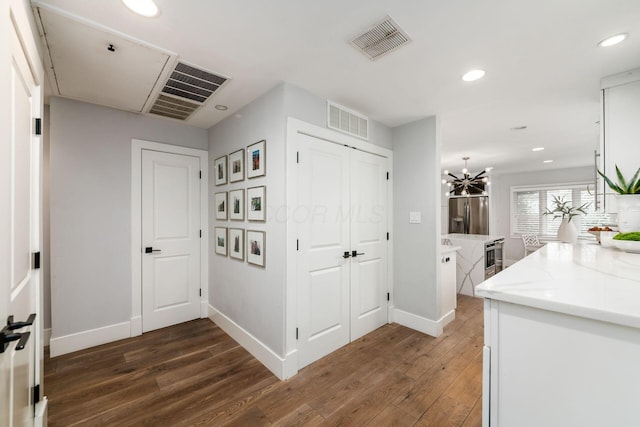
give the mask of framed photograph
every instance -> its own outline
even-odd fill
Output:
[[[250,221],[266,221],[266,186],[259,186],[257,187],[252,187],[247,189],[247,219]]]
[[[244,261],[244,229],[230,228],[229,231],[229,256],[236,259]]]
[[[235,182],[244,180],[244,154],[246,150],[242,149],[229,154],[229,182]]]
[[[265,245],[266,241],[265,232],[263,231],[259,231],[247,230],[247,262],[258,266],[265,267],[265,253],[266,249]]]
[[[266,174],[266,155],[265,151],[266,147],[266,140],[262,140],[247,147],[247,178],[253,178],[263,176]]]
[[[220,192],[214,194],[215,218],[218,220],[227,220],[227,192]]]
[[[214,163],[215,185],[223,185],[227,183],[227,157],[226,155],[219,158],[215,159]]]
[[[229,219],[243,221],[244,219],[244,189],[235,190],[229,191]]]
[[[215,227],[215,253],[220,255],[227,256],[227,227]]]

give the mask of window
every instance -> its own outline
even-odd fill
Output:
[[[522,187],[511,187],[511,235],[534,234],[547,238],[555,238],[561,221],[559,218],[554,220],[552,215],[542,215],[547,208],[552,209],[553,196],[562,197],[573,206],[577,207],[585,203],[589,203],[585,210],[588,214],[575,216],[572,220],[575,224],[581,238],[595,238],[586,231],[591,227],[611,224],[611,216],[603,212],[595,210],[594,195],[586,188],[594,188],[594,183],[575,183],[569,184],[550,186]]]

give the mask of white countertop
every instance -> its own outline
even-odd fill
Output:
[[[633,327],[640,328],[640,254],[627,253],[613,248],[605,248],[594,244],[574,245],[556,242],[552,242],[477,286],[476,294],[482,297],[524,305]]]
[[[453,252],[458,250],[462,248],[460,246],[442,245],[441,246],[441,254],[445,254]]]

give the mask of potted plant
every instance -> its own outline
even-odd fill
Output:
[[[635,173],[630,180],[626,180],[617,165],[615,165],[617,183],[614,183],[610,178],[606,176],[599,170],[596,171],[601,175],[609,187],[617,194],[616,198],[618,206],[618,225],[620,232],[627,233],[625,232],[640,231],[640,167]]]
[[[559,218],[563,219],[558,229],[558,239],[563,242],[570,243],[576,243],[577,241],[578,233],[574,223],[570,222],[572,218],[580,214],[586,214],[585,209],[590,205],[589,201],[577,207],[571,206],[570,202],[564,200],[564,196],[560,197],[554,195],[552,203],[553,205],[553,209],[547,208],[543,215],[553,215],[553,219]]]

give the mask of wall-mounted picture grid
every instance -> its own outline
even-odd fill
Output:
[[[266,175],[266,140],[262,140],[247,147],[247,178],[253,178]]]
[[[257,187],[252,187],[247,189],[247,219],[250,221],[266,221],[266,186],[259,186]]]
[[[229,176],[229,182],[235,182],[244,180],[244,159],[245,151],[246,150],[242,149],[229,154],[229,169],[230,167]]]
[[[240,260],[244,260],[244,229],[229,228],[229,256],[236,259]]]
[[[220,192],[214,194],[215,219],[219,220],[227,220],[227,192]]]
[[[243,221],[244,219],[244,189],[235,190],[229,191],[229,219]]]
[[[222,185],[227,183],[227,156],[223,156],[214,160],[214,166],[215,186]]]
[[[227,227],[215,227],[215,253],[220,255],[227,256]]]
[[[266,233],[263,231],[259,231],[247,230],[247,262],[258,266],[265,267],[265,254],[266,248],[265,244],[266,240]]]

